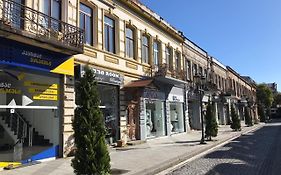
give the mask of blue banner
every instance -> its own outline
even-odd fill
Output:
[[[0,38],[0,65],[5,65],[21,67],[29,69],[33,69],[38,70],[50,72],[70,75],[74,75],[74,58],[71,58],[71,56],[59,53],[54,52],[44,49],[13,41],[6,39]]]

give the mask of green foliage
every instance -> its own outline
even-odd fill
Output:
[[[98,174],[100,175],[109,174],[110,170],[110,158],[105,141],[105,137],[106,131],[102,114],[99,108],[99,100],[97,88],[97,84],[95,80],[93,72],[87,67],[84,77],[82,77],[77,85],[77,90],[79,93],[79,98],[82,99],[80,106],[76,108],[75,112],[75,116],[73,124],[75,143],[77,150],[76,150],[74,159],[72,159],[72,165],[76,174],[80,175],[84,174],[91,175]]]
[[[241,129],[241,122],[236,111],[235,110],[234,106],[232,104],[231,109],[231,115],[232,119],[231,128],[235,131],[240,131]]]
[[[218,133],[218,123],[217,123],[215,114],[214,105],[209,102],[208,103],[206,114],[206,118],[205,116],[206,121],[206,125],[205,128],[206,126],[205,132],[206,136],[210,141],[211,139],[211,137],[216,137]]]
[[[249,109],[246,107],[244,111],[245,123],[247,126],[253,126],[253,125],[252,119],[249,113]]]
[[[263,106],[262,105],[258,105],[258,114],[260,118],[261,123],[262,122],[265,122],[265,117],[266,119],[265,115],[265,111]]]
[[[281,105],[281,93],[278,93],[274,95],[273,107],[274,105],[276,108],[277,105]]]
[[[257,92],[256,90],[258,104],[261,105],[262,105],[266,108],[270,108],[272,104],[273,100],[273,96],[272,92],[269,87],[268,88],[265,84],[261,84],[257,86]]]

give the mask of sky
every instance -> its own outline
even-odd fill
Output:
[[[267,83],[276,82],[278,85],[278,91],[281,91],[281,0],[141,0],[141,2],[162,17],[169,23],[177,29],[183,32],[185,36],[194,42],[214,57],[224,64],[231,67],[241,75],[248,75],[258,83],[266,82]]]

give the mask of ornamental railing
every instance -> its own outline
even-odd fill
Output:
[[[46,42],[53,41],[53,43],[62,45],[65,47],[70,47],[82,52],[83,48],[84,40],[84,31],[77,27],[56,19],[41,12],[35,10],[22,4],[17,3],[12,0],[0,0],[0,23],[1,29],[9,29],[9,31],[15,32],[19,33],[20,31],[22,35],[31,37],[36,39],[40,39]]]

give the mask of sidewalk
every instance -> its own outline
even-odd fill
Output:
[[[143,144],[113,149],[110,152],[111,160],[112,174],[127,174],[125,175],[137,174],[141,175],[146,174],[155,174],[179,163],[185,160],[193,157],[218,145],[238,137],[242,134],[254,130],[259,129],[265,125],[261,123],[252,127],[248,127],[242,126],[242,131],[238,132],[232,132],[229,125],[223,126],[219,126],[219,131],[218,136],[214,138],[214,140],[205,145],[200,145],[201,131],[191,131],[187,133],[178,134],[168,137],[169,136],[149,140]],[[74,175],[73,170],[70,164],[72,158],[67,158],[63,159],[59,159],[54,161],[45,162],[37,165],[11,170],[5,170],[0,173],[0,175],[24,175],[22,174],[31,175]]]

